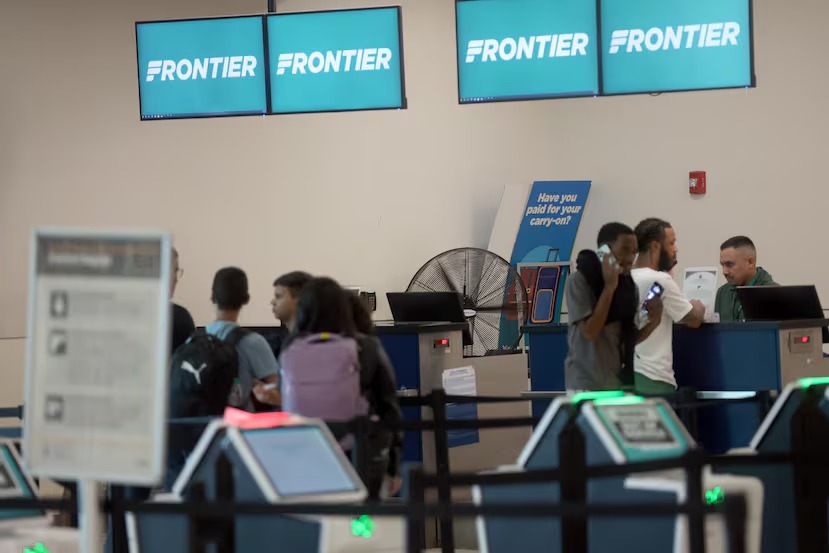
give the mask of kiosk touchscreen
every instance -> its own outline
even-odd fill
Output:
[[[626,397],[625,393],[620,390],[609,390],[577,393],[564,397],[557,397],[549,406],[519,456],[517,464],[521,467],[527,469],[545,469],[556,468],[560,461],[558,439],[561,432],[570,417],[571,410],[582,403],[605,398]]]
[[[609,462],[621,464],[680,457],[696,445],[674,412],[663,399],[627,396],[620,398],[599,399],[583,406],[580,424],[586,436],[588,464],[603,464]],[[673,470],[633,474],[619,478],[595,479],[588,482],[588,501],[616,503],[632,503],[664,500],[667,496],[672,503],[686,500],[686,472],[679,468]],[[658,551],[670,550],[659,544],[659,527],[664,533],[665,529],[657,519],[642,517],[625,517],[616,519],[597,518],[590,521],[590,542],[603,552],[639,544],[639,550]],[[763,490],[761,482],[756,478],[727,474],[715,474],[705,467],[703,474],[704,497],[742,493],[746,498],[747,509],[745,533],[746,552],[758,553],[762,530],[762,506]],[[711,515],[706,518],[706,552],[724,552],[728,550],[726,529],[721,515]],[[673,553],[689,552],[689,531],[686,517],[680,516],[674,519],[672,535]],[[640,538],[650,527],[654,548],[642,548]]]
[[[248,503],[354,504],[362,502],[367,494],[363,483],[332,434],[321,420],[292,417],[291,422],[270,427],[240,428],[217,420],[208,427],[176,483],[169,501],[226,500]],[[356,514],[352,516],[266,515],[237,515],[233,520],[233,527],[226,534],[237,550],[256,550],[268,544],[279,543],[298,553],[344,553],[354,551],[378,552],[399,551],[404,548],[404,527],[402,522],[385,518],[376,520]],[[187,551],[191,523],[185,515],[162,518],[144,514],[130,518],[128,525],[132,553],[176,549],[169,543],[172,536],[175,540],[175,546]]]
[[[797,483],[795,470],[791,464],[766,464],[729,466],[725,463],[719,466],[721,470],[759,478],[764,486],[762,552],[797,551],[797,521],[798,499],[803,498],[796,495]],[[786,386],[752,439],[749,447],[736,449],[728,452],[734,454],[794,454],[796,448],[792,432],[797,414],[801,407],[809,403],[829,422],[829,377],[802,378]],[[802,439],[817,444],[826,444],[826,436],[821,434],[821,428],[812,427],[806,432]]]
[[[76,529],[56,528],[50,527],[47,513],[42,510],[12,510],[0,509],[0,553],[19,553],[28,549],[36,551],[39,545],[41,550],[57,553],[78,553],[78,533]],[[33,481],[22,465],[15,443],[11,440],[0,440],[0,502],[4,499],[33,499],[37,497],[37,489]]]
[[[366,492],[362,482],[350,463],[324,426],[316,424],[300,426],[242,430],[239,451],[253,470],[254,477],[270,502],[316,502],[343,503],[358,502],[365,498]]]
[[[560,520],[553,517],[516,518],[512,517],[477,517],[476,528],[480,550],[489,553],[510,553],[520,546],[521,551],[528,553],[559,551],[562,537]],[[518,473],[528,470],[551,469],[560,467],[559,438],[565,426],[579,404],[598,398],[621,397],[626,395],[621,391],[578,392],[569,396],[556,397],[547,409],[519,456],[516,465],[498,468],[498,473]],[[558,482],[478,486],[473,487],[473,500],[476,505],[497,504],[555,503],[561,500],[561,490]]]
[[[550,406],[518,460],[518,466],[505,468],[501,472],[559,468],[572,459],[572,451],[560,446],[560,438],[570,422],[574,422],[584,437],[583,461],[589,466],[636,463],[649,460],[680,457],[696,445],[674,412],[664,400],[625,395],[620,392],[605,392],[557,399]],[[591,553],[624,551],[685,553],[689,548],[686,517],[665,518],[627,516],[623,517],[594,517],[588,521],[587,538]],[[585,499],[589,503],[618,503],[626,505],[661,502],[673,504],[684,500],[687,477],[682,469],[657,473],[645,473],[588,480]],[[482,550],[490,553],[511,552],[519,539],[523,552],[561,551],[562,529],[557,520],[486,517],[478,520],[478,535]],[[761,529],[762,505],[762,486],[756,478],[712,473],[706,469],[703,480],[707,497],[721,497],[730,493],[746,493],[748,508],[746,527],[747,552],[758,552]],[[531,486],[510,484],[480,486],[474,491],[477,503],[499,503],[558,502],[563,491],[558,483]],[[725,552],[727,547],[725,530],[720,516],[712,515],[707,518],[706,546],[708,552]]]
[[[1,440],[0,445],[0,500],[9,498],[32,499],[36,497],[36,488],[31,478],[24,470],[14,444],[11,440]],[[0,532],[17,529],[22,526],[47,526],[46,512],[40,510],[0,510]]]
[[[240,445],[239,451],[253,469],[253,475],[270,502],[333,503],[359,503],[366,498],[367,492],[361,479],[326,426],[319,421],[309,421],[303,425],[272,428],[241,430],[240,437],[245,446]],[[404,550],[405,527],[402,520],[385,517],[372,518],[367,516],[324,516],[312,518],[321,524],[320,553],[388,553]]]

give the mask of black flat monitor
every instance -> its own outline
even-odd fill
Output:
[[[461,295],[455,292],[388,292],[387,297],[395,324],[418,324],[443,322],[456,323],[468,323],[464,312]],[[473,342],[468,327],[463,330],[463,339],[464,345],[469,345]]]
[[[789,286],[743,286],[736,289],[738,298],[742,305],[746,320],[751,321],[780,321],[803,320],[819,320],[825,318],[820,300],[815,285],[791,285]],[[822,330],[824,343],[829,343],[829,329],[824,326]]]

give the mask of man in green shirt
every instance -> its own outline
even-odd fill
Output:
[[[737,236],[727,240],[721,245],[720,262],[727,284],[720,287],[716,295],[715,310],[720,316],[720,322],[737,321],[744,320],[743,308],[736,294],[736,287],[741,286],[762,286],[777,285],[767,271],[756,265],[757,254],[755,246],[751,239],[745,236]]]

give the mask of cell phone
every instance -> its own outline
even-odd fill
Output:
[[[619,264],[618,263],[615,257],[612,253],[609,246],[605,244],[598,249],[596,253],[598,258],[600,262],[603,262],[605,256],[609,256],[611,266],[615,266]]]
[[[655,298],[661,297],[665,289],[658,283],[654,283],[646,295],[645,302]]]

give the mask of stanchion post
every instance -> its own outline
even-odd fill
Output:
[[[760,390],[756,392],[756,397],[759,418],[760,422],[764,420],[770,411],[773,403],[770,390]]]
[[[446,426],[447,419],[446,400],[446,394],[444,390],[439,388],[432,391],[431,396],[431,404],[435,426],[434,433],[436,465],[436,473],[438,497],[439,503],[443,505],[449,505],[452,501],[452,491],[450,481],[450,468],[448,438]],[[454,553],[454,528],[452,516],[448,514],[440,517],[440,537],[442,553]]]
[[[99,500],[97,482],[90,480],[80,480],[78,484],[79,498],[78,496],[80,517],[80,550],[84,552],[90,552],[90,553],[102,551],[101,539],[103,535],[102,514]]]
[[[125,516],[122,506],[126,496],[124,486],[116,485],[110,486],[110,510],[112,553],[128,553],[127,533],[126,529]]]
[[[689,509],[688,520],[690,547],[690,553],[705,553],[706,549],[705,536],[705,506],[703,502],[703,452],[698,449],[692,449],[686,456],[688,462],[686,466],[686,503]]]
[[[723,505],[728,547],[727,551],[730,553],[746,553],[747,549],[746,538],[746,525],[747,507],[745,495],[740,494],[728,496]]]
[[[367,416],[363,416],[355,419],[353,428],[354,444],[354,449],[352,453],[352,459],[355,467],[362,481],[368,486],[370,485],[370,469],[369,462],[371,455],[369,451],[369,440],[370,422]]]
[[[575,422],[577,411],[573,411],[559,436],[560,467],[563,472],[563,477],[559,483],[561,499],[563,503],[575,505],[586,505],[587,498],[586,452],[584,435]],[[561,551],[577,553],[586,553],[588,549],[588,519],[586,515],[571,515],[561,517]]]
[[[829,457],[829,422],[819,405],[825,394],[824,388],[813,388],[806,389],[806,394],[791,419],[791,444],[795,462],[793,467],[797,542],[799,553],[829,553],[829,542],[826,537],[829,532],[827,521],[827,498],[829,494],[829,479],[825,471],[826,461]]]
[[[422,465],[416,465],[409,468],[408,475],[408,502],[412,509],[406,521],[406,553],[419,553],[424,549],[425,518],[423,510],[425,503],[425,495],[424,474]]]

